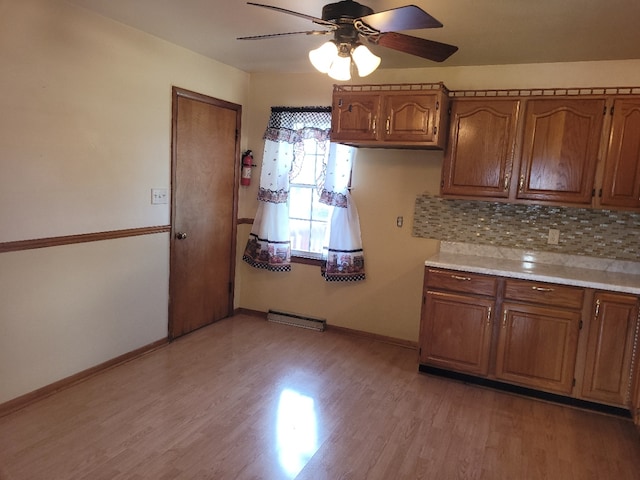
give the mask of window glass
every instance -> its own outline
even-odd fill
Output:
[[[325,153],[328,148],[328,141],[323,149],[314,139],[309,139],[305,142],[305,155],[301,162],[294,166],[290,183],[289,207],[290,229],[290,236],[293,255],[320,258],[331,207],[319,202],[320,193],[318,187],[324,175],[325,161]]]

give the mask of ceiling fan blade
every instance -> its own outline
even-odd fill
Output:
[[[438,62],[444,61],[457,51],[458,47],[417,37],[410,36],[394,32],[389,32],[381,34],[373,43],[385,47]]]
[[[248,5],[252,5],[261,7],[273,10],[282,13],[284,13],[302,18],[309,20],[317,24],[326,26],[334,28],[336,27],[335,23],[320,18],[297,12],[279,7],[251,2],[247,2]]]
[[[333,32],[329,30],[325,31],[306,31],[290,32],[280,33],[261,35],[241,37],[237,37],[237,40],[257,40],[285,36],[301,34],[312,35],[323,35],[332,34]]]
[[[381,32],[387,32],[428,28],[439,28],[443,26],[440,22],[417,6],[413,5],[406,6],[388,10],[361,17],[360,20],[369,26]]]

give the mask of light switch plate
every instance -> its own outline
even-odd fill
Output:
[[[168,189],[164,188],[151,188],[151,204],[168,204]]]

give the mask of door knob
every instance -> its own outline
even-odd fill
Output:
[[[183,240],[187,238],[187,234],[183,232],[179,232],[174,236],[179,240]]]

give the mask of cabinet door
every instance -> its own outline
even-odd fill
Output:
[[[377,139],[378,121],[378,117],[380,109],[380,95],[366,92],[350,92],[344,93],[334,94],[332,109],[332,128],[331,137],[332,141],[345,141],[349,142],[366,141],[374,141]]]
[[[438,111],[441,107],[439,97],[435,94],[404,94],[384,93],[384,100],[385,124],[381,134],[381,139],[385,141],[404,142],[434,142],[438,131],[436,120],[438,116]]]
[[[603,115],[605,104],[604,98],[596,99],[534,99],[527,102],[517,198],[531,200],[579,204],[587,205],[591,204],[598,150],[602,133]]]
[[[594,400],[626,407],[630,407],[630,396],[632,361],[638,311],[637,306],[638,301],[635,296],[620,294],[597,292],[594,298],[593,317],[589,328],[584,378],[582,390],[582,397]]]
[[[443,177],[440,191],[444,195],[464,195],[497,198],[508,198],[511,177],[518,115],[520,104],[520,100],[490,99],[455,99],[451,105],[450,130],[449,141],[443,165]]]
[[[580,316],[579,312],[505,302],[503,306],[496,358],[496,378],[542,390],[565,394],[572,392]]]
[[[604,206],[640,207],[640,98],[614,100],[612,123],[607,156],[605,161],[603,182],[600,203]]]
[[[484,298],[466,295],[432,291],[427,291],[422,315],[421,330],[421,348],[420,361],[425,364],[476,375],[488,375],[489,355],[491,339],[491,326],[494,303],[493,299]]]

